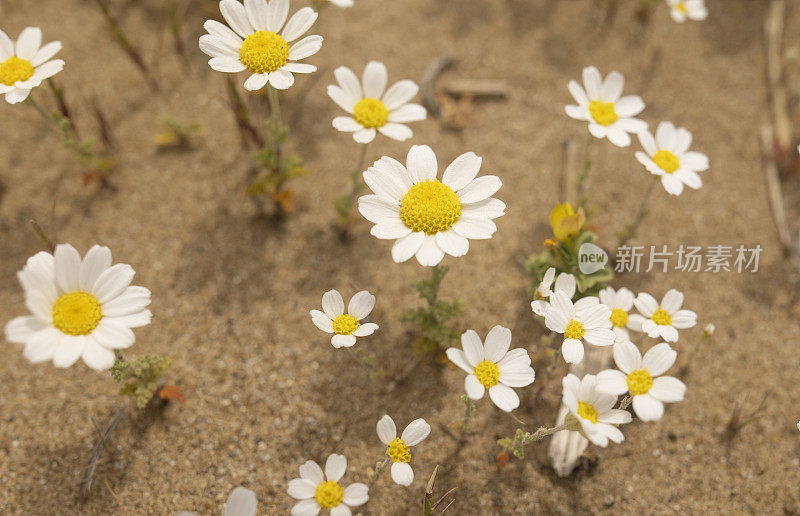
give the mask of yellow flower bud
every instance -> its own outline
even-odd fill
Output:
[[[569,243],[574,236],[578,234],[585,223],[586,218],[583,209],[580,207],[576,213],[570,204],[566,202],[563,204],[557,204],[550,214],[550,222],[555,238],[562,242]]]

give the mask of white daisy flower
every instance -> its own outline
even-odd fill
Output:
[[[327,90],[329,97],[352,116],[340,116],[333,119],[333,126],[340,131],[353,133],[353,137],[356,142],[364,144],[369,143],[376,137],[377,132],[395,140],[404,141],[414,136],[412,130],[403,123],[420,121],[426,118],[426,110],[422,105],[409,103],[419,90],[418,86],[410,80],[399,81],[387,89],[388,74],[385,64],[375,61],[367,63],[361,82],[350,69],[344,66],[337,68],[334,72],[338,85],[329,85]]]
[[[323,294],[322,301],[323,311],[315,310],[310,311],[312,321],[320,330],[334,334],[330,341],[334,348],[351,347],[356,343],[356,337],[365,337],[373,334],[380,327],[374,323],[363,323],[359,322],[369,315],[374,307],[376,298],[367,291],[361,291],[355,294],[349,301],[346,314],[344,310],[344,302],[340,293],[336,290],[331,290]]]
[[[322,510],[329,510],[331,516],[351,516],[350,508],[364,505],[368,500],[368,486],[362,483],[354,483],[344,488],[338,483],[346,472],[347,464],[346,458],[342,455],[331,454],[326,461],[324,473],[321,467],[315,462],[310,460],[299,467],[300,478],[292,479],[289,483],[287,492],[292,497],[301,501],[294,505],[291,510],[291,516],[315,516]]]
[[[519,397],[512,388],[524,387],[534,382],[535,375],[528,352],[521,347],[509,351],[511,340],[511,331],[497,324],[488,333],[485,346],[476,332],[468,329],[461,337],[463,351],[456,348],[448,348],[445,353],[449,359],[468,374],[465,381],[466,394],[470,399],[480,400],[488,388],[490,398],[497,407],[506,412],[510,412],[518,407],[520,403]]]
[[[502,201],[491,197],[502,185],[501,179],[494,175],[477,177],[482,159],[471,152],[460,155],[445,170],[441,181],[437,180],[438,163],[432,148],[424,146],[412,146],[408,153],[406,167],[390,157],[384,157],[374,163],[363,175],[365,181],[374,194],[359,197],[358,208],[363,216],[375,224],[370,233],[380,239],[397,239],[392,249],[393,260],[399,264],[415,256],[422,266],[436,266],[443,258],[445,253],[458,257],[467,254],[469,247],[469,239],[490,239],[497,229],[493,219],[504,215],[505,205]]]
[[[150,291],[142,286],[129,286],[136,272],[127,264],[112,265],[111,251],[106,247],[93,246],[83,259],[69,243],[56,246],[54,255],[43,251],[29,258],[25,266],[17,275],[25,295],[25,304],[32,315],[14,318],[5,327],[6,340],[13,343],[24,344],[24,356],[35,364],[51,359],[56,367],[69,368],[80,358],[92,369],[102,371],[109,369],[115,361],[114,350],[128,348],[134,343],[135,337],[132,329],[150,324],[151,314],[146,308],[150,302]]]
[[[675,22],[682,23],[687,19],[699,21],[705,20],[709,14],[703,0],[666,0],[670,10],[670,15]]]
[[[45,80],[53,76],[62,70],[64,66],[64,61],[60,59],[50,60],[63,47],[59,41],[54,41],[41,47],[42,37],[41,29],[34,27],[27,27],[20,34],[16,44],[0,29],[0,94],[5,94],[6,101],[11,104],[16,104],[27,99],[32,89],[38,86]]]
[[[632,418],[628,411],[613,408],[618,397],[600,392],[596,388],[597,379],[595,375],[589,374],[580,379],[573,374],[569,374],[562,379],[563,393],[563,403],[574,417],[579,421],[583,434],[594,444],[603,447],[608,445],[609,440],[618,444],[624,440],[624,435],[615,425],[630,423]]]
[[[640,293],[634,301],[634,304],[641,315],[633,314],[629,316],[629,323],[636,327],[641,326],[641,331],[647,333],[650,338],[661,338],[668,342],[676,342],[679,336],[677,329],[686,329],[695,326],[697,317],[695,312],[681,308],[684,298],[683,294],[675,289],[672,289],[665,294],[660,305],[650,294]]]
[[[550,267],[545,274],[537,289],[536,294],[542,299],[537,299],[531,302],[531,307],[534,313],[539,316],[544,317],[550,305],[550,302],[544,300],[552,295],[553,291],[551,287],[555,278],[555,291],[562,291],[566,293],[570,299],[574,296],[576,289],[576,281],[573,275],[566,273],[561,273],[555,277],[555,268]]]
[[[638,136],[640,142],[646,153],[639,151],[635,153],[636,158],[652,174],[660,176],[662,184],[667,192],[673,195],[681,195],[684,185],[694,189],[699,189],[702,185],[702,180],[698,173],[709,169],[709,160],[707,156],[698,152],[689,152],[693,135],[684,128],[677,128],[670,122],[661,122],[657,129],[655,137],[647,130],[640,132]]]
[[[614,144],[621,147],[630,146],[631,139],[628,133],[637,133],[647,129],[647,123],[634,117],[645,109],[645,105],[641,97],[634,95],[622,96],[624,81],[623,75],[614,70],[604,80],[596,67],[583,68],[583,88],[575,81],[570,81],[568,85],[569,90],[578,105],[567,105],[565,108],[567,115],[574,119],[588,121],[590,134],[598,138],[607,138]]]
[[[213,20],[206,21],[204,27],[208,33],[200,37],[199,44],[201,51],[211,57],[209,64],[216,72],[235,73],[248,70],[251,74],[244,84],[245,89],[253,91],[263,88],[267,83],[279,90],[288,89],[294,82],[293,73],[311,73],[317,70],[314,65],[296,62],[313,55],[320,50],[323,40],[322,36],[312,35],[291,44],[312,27],[318,15],[312,8],[308,7],[299,10],[287,21],[290,0],[245,0],[244,5],[236,0],[220,0],[220,11],[230,27]]]
[[[414,476],[413,471],[409,463],[411,459],[410,447],[417,445],[430,435],[431,426],[423,419],[417,419],[408,424],[402,433],[401,437],[397,437],[396,427],[392,418],[385,414],[377,424],[377,433],[382,443],[387,446],[386,454],[392,460],[391,475],[394,482],[403,486],[408,486],[413,482]]]
[[[561,291],[555,291],[550,298],[550,306],[547,310],[545,317],[545,325],[552,331],[566,335],[561,350],[566,363],[579,363],[584,357],[584,348],[582,340],[597,346],[608,346],[613,344],[615,340],[615,335],[613,331],[605,326],[611,315],[611,309],[599,303],[599,298],[591,296],[582,298],[573,304],[567,294]]]
[[[636,331],[641,331],[641,321],[630,319],[629,314],[634,305],[634,293],[628,289],[623,287],[616,291],[611,287],[607,287],[599,292],[600,303],[606,306],[612,311],[606,326],[612,329],[615,334],[615,342],[627,341],[630,340],[629,328]]]
[[[613,353],[615,362],[619,370],[611,369],[600,372],[597,376],[597,391],[617,396],[629,392],[633,399],[632,406],[637,416],[643,421],[657,421],[662,417],[664,409],[663,403],[683,401],[686,387],[681,381],[674,377],[662,376],[675,362],[677,354],[667,343],[658,344],[646,352],[643,359],[638,347],[629,341],[615,343]]]
[[[347,7],[351,7],[355,4],[353,0],[329,0],[330,2],[331,3],[338,7],[346,8]]]

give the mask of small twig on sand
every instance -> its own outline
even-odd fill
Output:
[[[128,412],[128,404],[126,403],[117,409],[104,429],[100,434],[98,439],[95,444],[91,456],[83,473],[79,488],[79,499],[84,502],[88,497],[92,484],[95,472],[107,443],[110,439],[112,434],[119,423]]]
[[[105,0],[95,0],[104,18],[113,32],[116,39],[124,51],[146,79],[151,87],[154,91],[159,91],[159,84],[138,51],[133,45],[128,37],[121,27],[116,19],[110,12]]]
[[[447,56],[442,56],[433,61],[427,68],[423,76],[421,89],[422,103],[430,114],[435,117],[439,116],[441,112],[435,89],[435,83],[439,76],[448,68],[454,65],[456,61],[453,57]]]
[[[765,22],[766,54],[765,59],[767,84],[769,93],[775,141],[782,152],[790,148],[792,140],[792,122],[788,107],[788,96],[784,82],[782,47],[782,43],[786,10],[786,0],[772,0]]]

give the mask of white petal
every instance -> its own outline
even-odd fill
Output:
[[[244,6],[249,21],[253,28],[257,31],[271,30],[273,32],[277,31],[268,28],[268,3],[264,0],[244,0]],[[269,5],[275,4],[277,0],[272,0]],[[288,10],[288,1],[286,5]]]
[[[294,77],[292,73],[285,69],[282,68],[270,73],[268,79],[271,86],[279,90],[283,90],[287,89],[293,85],[294,81]]]
[[[299,467],[300,478],[311,481],[315,486],[321,483],[325,480],[322,469],[316,462],[309,460]]]
[[[628,374],[642,367],[642,356],[636,345],[628,341],[614,344],[613,353],[614,359],[617,366],[623,373]]]
[[[52,327],[48,327],[32,335],[25,345],[23,353],[28,360],[33,363],[39,363],[52,359],[63,334],[59,331]]]
[[[35,334],[49,327],[37,318],[30,316],[24,316],[12,319],[5,327],[5,337],[8,342],[19,344],[24,344],[30,340]]]
[[[596,67],[592,66],[584,68],[582,73],[583,77],[583,82],[587,95],[590,100],[597,100],[601,98],[602,94],[602,76]]]
[[[501,188],[502,183],[498,176],[488,175],[473,179],[468,185],[457,192],[459,198],[462,203],[471,203],[481,201],[490,197]]]
[[[314,498],[310,499],[303,500],[299,502],[293,506],[290,512],[291,516],[317,516],[321,509]]]
[[[663,403],[657,400],[648,394],[634,396],[632,404],[634,411],[643,422],[660,420],[663,415]]]
[[[370,234],[380,239],[397,239],[402,238],[408,235],[413,231],[409,228],[400,220],[396,220],[389,220],[377,224],[370,229]]]
[[[87,339],[81,356],[85,364],[94,370],[102,372],[111,368],[115,361],[115,356],[113,351],[100,345],[93,339]]]
[[[290,4],[289,0],[270,0],[267,6],[266,11],[267,30],[276,33],[278,33],[286,21],[288,14]]]
[[[269,79],[269,74],[261,73],[254,73],[244,82],[244,88],[249,91],[255,91],[259,90],[264,87],[267,83]]]
[[[235,0],[220,0],[220,10],[222,15],[230,27],[240,36],[244,38],[255,32],[249,20],[243,4]]]
[[[661,306],[668,314],[672,314],[678,311],[681,307],[683,303],[684,297],[682,293],[674,289],[670,289],[665,295],[662,300]]]
[[[68,244],[61,244],[56,247],[54,254],[55,260],[55,279],[61,294],[71,293],[80,289],[80,282],[79,277],[81,265],[81,257],[75,248]]]
[[[327,480],[336,482],[341,479],[345,472],[346,472],[347,464],[346,458],[342,455],[336,454],[331,454],[327,459],[324,472]]]
[[[14,47],[13,43],[6,33],[0,30],[0,61],[4,61],[10,58],[14,53]]]
[[[610,346],[614,344],[616,340],[616,336],[612,329],[604,328],[595,328],[593,329],[588,329],[584,336],[584,340],[595,346]]]
[[[582,361],[584,354],[584,347],[582,341],[575,339],[565,339],[562,345],[561,351],[564,359],[567,363],[579,363]]]
[[[226,73],[237,73],[245,70],[246,66],[237,59],[232,57],[214,57],[209,60],[209,65],[213,70]]]
[[[334,348],[351,347],[355,344],[357,340],[355,336],[351,334],[349,335],[340,335],[336,334],[331,338],[331,342]]]
[[[378,132],[389,138],[399,141],[405,141],[413,137],[413,131],[408,127],[402,124],[390,122],[378,128]]]
[[[425,235],[423,242],[416,254],[416,257],[419,264],[423,266],[434,266],[439,264],[444,257],[444,251],[437,245],[435,235]]]
[[[627,381],[627,377],[623,372],[616,370],[610,369],[602,371],[597,374],[596,389],[603,393],[615,395],[621,395],[628,391]]]
[[[21,103],[27,99],[30,93],[31,89],[23,89],[15,88],[15,89],[5,94],[5,98],[8,103],[13,104]]]
[[[372,61],[367,64],[363,73],[362,80],[364,96],[368,98],[381,99],[386,89],[388,78],[388,73],[386,67],[383,63],[376,61]]]
[[[396,110],[411,100],[418,92],[419,88],[413,81],[407,80],[402,80],[389,87],[381,100],[386,108],[390,111]]]
[[[352,100],[354,103],[357,102],[363,98],[363,94],[360,82],[358,78],[352,70],[345,66],[341,66],[334,70],[334,75],[340,87],[348,97],[348,100]]]
[[[624,87],[624,78],[620,72],[613,71],[607,75],[603,83],[602,90],[603,99],[607,102],[616,102],[620,97]]]
[[[488,219],[469,216],[462,212],[462,216],[451,228],[456,233],[468,239],[490,239],[497,229],[496,225],[492,220]]]
[[[71,366],[80,358],[87,343],[92,341],[92,338],[87,336],[75,336],[62,334],[53,356],[53,362],[56,367],[63,368],[67,368]]]
[[[645,353],[642,363],[643,368],[652,376],[658,376],[666,372],[675,363],[677,356],[677,352],[670,347],[668,343],[660,343],[653,347]]]
[[[459,235],[451,229],[437,233],[435,236],[438,247],[446,253],[455,257],[459,257],[464,255],[468,252],[469,246],[469,240]]]
[[[129,286],[118,296],[108,302],[101,305],[101,309],[103,316],[112,317],[124,316],[142,311],[146,307],[150,304],[151,294],[149,290],[140,286]]]
[[[289,481],[287,492],[289,495],[296,499],[306,499],[313,498],[317,486],[309,480],[298,478],[296,478]]]
[[[415,446],[424,440],[430,434],[431,428],[429,424],[425,420],[420,418],[409,423],[402,433],[401,440],[405,442],[407,446]]]
[[[568,89],[571,94],[576,102],[581,106],[588,106],[590,100],[587,96],[584,90],[577,81],[571,80],[568,84]]]
[[[657,310],[658,306],[657,302],[650,294],[644,293],[640,293],[634,301],[634,304],[639,312],[646,317],[650,317]]]
[[[505,385],[499,383],[489,388],[489,393],[490,399],[494,402],[497,407],[506,412],[510,412],[519,407],[520,399],[513,389]]]
[[[414,145],[409,151],[407,157],[407,169],[414,183],[418,183],[427,180],[432,180],[436,179],[438,168],[437,159],[432,149],[426,145]]]
[[[20,34],[16,43],[15,55],[20,58],[30,61],[33,59],[40,48],[42,36],[41,28],[33,27],[26,27]]]
[[[322,304],[323,310],[328,317],[333,320],[340,316],[344,313],[344,302],[340,293],[337,290],[333,289],[324,293],[322,299]]]
[[[223,516],[255,516],[257,511],[257,498],[254,492],[248,489],[241,487],[236,487],[231,493],[228,498],[224,509]]]
[[[393,441],[397,436],[396,426],[392,418],[388,415],[384,415],[378,422],[376,426],[376,430],[379,438],[384,445],[387,445]]]
[[[340,131],[345,132],[349,132],[351,133],[363,129],[363,127],[355,121],[352,117],[344,116],[338,116],[333,119],[332,123],[333,127]]]
[[[418,104],[406,104],[401,107],[390,111],[388,122],[405,123],[425,120],[427,116],[427,112],[425,108]]]
[[[480,338],[476,332],[470,329],[464,332],[461,337],[461,342],[466,358],[473,368],[475,367],[484,360],[484,348]]]
[[[311,310],[310,313],[312,320],[313,324],[319,329],[325,332],[329,333],[333,333],[333,328],[332,321],[327,315],[322,312],[318,310]]]
[[[117,264],[108,268],[100,275],[95,283],[91,293],[94,295],[101,304],[105,304],[113,299],[123,293],[130,284],[135,274],[134,270],[128,264]]]
[[[477,400],[482,398],[485,392],[485,387],[480,382],[474,374],[468,374],[465,379],[465,391],[467,395],[470,399]]]
[[[397,263],[401,263],[406,261],[416,254],[423,244],[426,236],[424,232],[413,232],[408,235],[396,241],[392,248],[392,258]]]
[[[353,331],[352,335],[356,337],[365,337],[371,335],[380,328],[376,323],[365,323],[360,325],[357,329]]]
[[[484,359],[496,363],[500,361],[506,354],[510,346],[512,335],[510,329],[497,325],[490,330],[485,339],[484,355]]]
[[[45,45],[39,49],[33,59],[30,60],[31,64],[35,67],[42,65],[53,57],[61,50],[62,46],[61,42],[55,41]]]
[[[362,483],[354,483],[344,489],[344,494],[343,503],[349,506],[354,507],[360,506],[367,502],[369,498],[368,493],[368,486]]]
[[[368,220],[377,224],[379,223],[400,220],[399,215],[400,208],[399,203],[390,203],[383,198],[377,195],[365,195],[358,198],[358,211]],[[409,257],[414,255],[412,253]]]
[[[463,351],[459,349],[455,348],[448,348],[446,351],[446,355],[449,360],[466,372],[470,374],[474,371],[474,366],[470,365]]]
[[[391,476],[394,482],[398,484],[398,485],[407,486],[411,485],[414,477],[412,467],[407,463],[394,462],[391,467]]]
[[[514,370],[501,370],[499,378],[499,382],[510,387],[524,387],[534,382],[535,378],[535,373],[533,369],[529,367],[521,370],[512,369]]]
[[[354,140],[358,143],[363,144],[367,144],[372,142],[375,138],[377,134],[376,129],[372,128],[366,128],[357,131],[353,134]]]
[[[316,66],[309,64],[292,62],[288,62],[281,68],[288,72],[306,74],[315,72],[318,68]]]
[[[348,307],[348,314],[354,317],[358,320],[365,318],[372,310],[375,304],[376,299],[375,296],[366,291],[360,291],[353,296],[349,302]]]
[[[303,59],[315,54],[320,50],[323,42],[323,37],[316,35],[311,35],[302,39],[290,47],[288,59],[295,61]]]
[[[290,43],[300,37],[311,28],[317,19],[318,13],[309,7],[305,7],[296,12],[289,20],[283,31],[282,36],[287,43]]]
[[[473,152],[468,152],[456,158],[445,170],[441,181],[455,191],[463,189],[473,181],[477,175],[481,167],[482,159]]]
[[[91,334],[93,340],[102,346],[109,349],[125,349],[131,346],[135,341],[135,336],[131,329],[121,324],[113,318],[103,317]]]
[[[659,377],[654,379],[652,386],[647,393],[656,399],[663,402],[681,402],[684,398],[686,388],[685,384],[676,378],[672,377]]]

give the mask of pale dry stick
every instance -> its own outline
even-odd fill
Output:
[[[588,445],[588,441],[576,431],[558,431],[553,435],[548,448],[548,456],[552,466],[559,477],[567,477],[577,465],[580,458]],[[596,374],[601,371],[607,369],[611,366],[612,346],[599,347],[588,345],[582,362],[570,365],[570,373],[574,374],[580,378],[587,374]],[[561,404],[556,421],[556,428],[562,426],[569,411],[566,406]]]
[[[778,233],[780,242],[784,252],[796,266],[800,268],[800,239],[793,239],[791,233],[787,219],[778,166],[773,157],[774,147],[774,135],[771,126],[765,125],[761,130],[762,159],[765,176],[767,182],[768,192],[773,219]]]
[[[421,87],[421,96],[423,105],[432,116],[439,117],[441,110],[437,98],[435,88],[435,83],[439,76],[447,69],[456,63],[456,59],[450,56],[441,56],[432,62],[424,72]]]
[[[453,79],[445,83],[442,88],[445,93],[454,96],[469,96],[473,98],[502,99],[506,99],[510,94],[511,88],[508,82],[504,80],[457,79]]]
[[[110,439],[113,432],[124,416],[128,413],[128,404],[124,404],[117,408],[109,422],[99,436],[99,438],[95,444],[90,458],[84,471],[79,487],[79,499],[84,502],[88,497],[92,484],[95,472],[107,443]]]
[[[783,79],[782,41],[784,29],[784,23],[786,11],[786,0],[772,0],[764,26],[766,42],[765,53],[766,72],[775,139],[781,150],[786,151],[792,144],[792,123],[788,105],[788,96]]]

